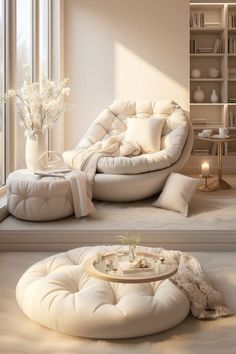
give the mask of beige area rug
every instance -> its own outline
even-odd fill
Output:
[[[32,264],[52,254],[44,252],[30,253],[5,252],[0,254],[0,353],[60,354],[69,354],[73,353],[84,354],[197,354],[205,353],[210,354],[236,354],[236,317],[225,318],[214,321],[199,321],[191,317],[187,318],[183,323],[172,329],[159,334],[128,340],[93,340],[62,335],[32,322],[22,313],[15,300],[15,286],[22,273]],[[209,280],[223,295],[228,305],[236,312],[236,253],[219,253],[193,253],[200,261],[205,268]]]

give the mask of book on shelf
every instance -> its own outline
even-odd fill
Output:
[[[203,125],[207,124],[207,119],[203,118],[193,118],[192,120],[192,124],[195,125]]]
[[[195,43],[197,43],[195,39],[190,39],[190,53],[192,53],[192,54],[197,52],[197,44]]]
[[[236,38],[231,36],[229,37],[228,38],[228,53],[231,54],[236,54]]]
[[[230,102],[228,103],[236,103],[236,98],[230,97],[228,101]]]
[[[205,27],[220,27],[220,22],[205,22]]]
[[[224,40],[219,38],[218,37],[215,41],[213,51],[213,53],[224,53]]]
[[[192,152],[193,155],[202,155],[206,156],[204,155],[209,155],[209,151],[210,153],[209,149],[204,149],[194,148]]]
[[[236,125],[236,113],[232,111],[229,111],[229,113],[228,117],[229,121],[228,120],[229,127],[235,127]]]
[[[228,27],[231,28],[236,28],[236,13],[234,12],[232,13],[230,13],[228,17]]]
[[[205,22],[204,17],[204,13],[202,12],[191,12],[190,15],[190,28],[204,28]]]

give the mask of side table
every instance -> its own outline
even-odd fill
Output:
[[[230,136],[223,138],[222,138],[215,136],[207,138],[205,137],[196,136],[194,137],[198,139],[204,141],[216,142],[217,144],[217,152],[218,172],[218,176],[217,180],[213,181],[210,185],[211,190],[217,190],[230,189],[231,187],[224,179],[223,181],[222,173],[223,159],[222,152],[223,144],[228,142],[235,141],[236,141],[236,136]]]

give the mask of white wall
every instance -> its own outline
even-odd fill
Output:
[[[74,147],[96,116],[115,99],[160,99],[171,98],[176,100],[184,109],[189,110],[189,9],[187,0],[70,0],[65,2],[65,68],[66,76],[70,78],[71,96],[71,102],[75,104],[75,108],[66,118],[65,144],[67,149]]]

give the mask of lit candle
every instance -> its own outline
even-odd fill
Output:
[[[209,163],[205,162],[201,165],[201,173],[203,177],[208,177],[209,175]]]

